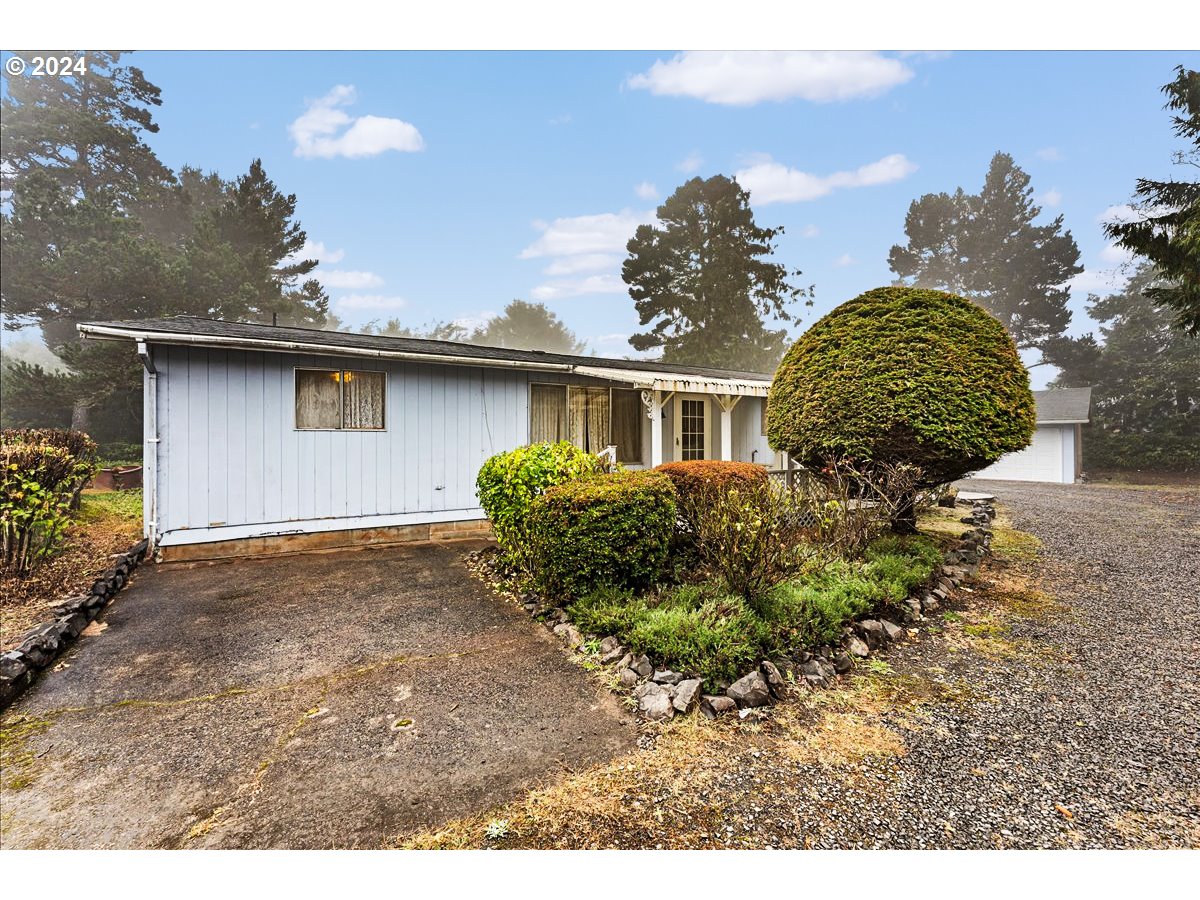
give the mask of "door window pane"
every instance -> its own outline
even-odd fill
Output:
[[[681,459],[686,460],[705,459],[705,404],[704,400],[684,399],[680,402],[681,424]]]

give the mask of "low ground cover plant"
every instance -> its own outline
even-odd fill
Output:
[[[677,671],[699,675],[714,684],[733,680],[762,659],[838,642],[843,626],[855,618],[899,604],[915,588],[928,581],[940,561],[939,549],[928,536],[884,537],[871,544],[862,560],[832,560],[820,568],[778,583],[753,605],[729,591],[719,579],[669,587],[650,593],[607,587],[593,591],[571,604],[568,611],[577,628],[586,633],[617,636],[627,647]]]

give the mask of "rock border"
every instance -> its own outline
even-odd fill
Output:
[[[629,692],[643,718],[662,722],[697,710],[710,719],[736,711],[745,718],[755,710],[782,701],[801,689],[822,689],[835,685],[861,661],[908,637],[907,627],[874,615],[851,623],[844,627],[840,645],[797,651],[791,656],[765,660],[755,669],[730,684],[713,684],[714,693],[705,693],[703,681],[693,673],[675,672],[655,663],[647,656],[628,653],[615,636],[582,635],[562,607],[548,608],[535,593],[512,594],[493,582],[493,586],[517,601],[533,617],[538,620],[573,652],[588,642],[599,642],[599,665],[613,677],[615,692]],[[972,528],[963,533],[953,548],[944,552],[942,565],[934,571],[926,585],[913,593],[903,603],[903,625],[912,628],[940,609],[963,582],[975,576],[984,557],[990,553],[992,534],[990,526],[997,512],[990,501],[974,501],[970,514],[959,520]]]
[[[30,628],[16,648],[0,654],[0,712],[12,704],[33,682],[40,671],[50,666],[112,600],[127,583],[133,572],[144,559],[149,549],[148,539],[142,539],[127,552],[117,555],[117,562],[94,581],[88,593],[69,597],[53,608],[55,620]]]

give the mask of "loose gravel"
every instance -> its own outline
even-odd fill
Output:
[[[888,655],[849,690],[778,707],[760,719],[717,723],[708,737],[665,731],[655,749],[555,788],[514,810],[514,834],[495,846],[923,848],[1200,847],[1200,491],[976,482],[972,488],[993,491],[1014,526],[1042,541],[1035,557],[1029,540],[1010,542],[1009,558],[988,564],[980,583],[954,600],[943,619]],[[480,823],[462,823],[457,829],[418,840],[416,845],[475,844]]]

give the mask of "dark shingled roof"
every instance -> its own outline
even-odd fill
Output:
[[[713,368],[666,364],[659,361],[634,360],[560,354],[533,350],[517,350],[438,340],[404,337],[356,334],[297,327],[230,322],[189,316],[177,316],[172,318],[93,322],[82,324],[81,330],[91,326],[151,333],[178,333],[218,341],[223,338],[316,345],[457,357],[468,363],[472,359],[585,366],[742,380],[771,381],[771,375]]]
[[[1038,424],[1059,423],[1086,423],[1090,420],[1091,387],[1075,388],[1051,389],[1033,392],[1036,405],[1036,416]]]

